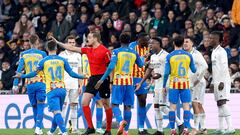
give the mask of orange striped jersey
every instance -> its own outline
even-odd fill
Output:
[[[145,62],[145,57],[149,51],[149,48],[147,47],[142,47],[139,45],[138,45],[137,41],[133,42],[129,45],[130,48],[136,51],[139,55],[142,61]],[[139,68],[135,63],[133,70],[133,77],[136,78],[143,78],[144,76],[145,71],[145,67]]]
[[[140,67],[144,66],[143,65],[143,63],[137,52],[133,50],[128,47],[123,47],[113,50],[113,52],[111,60],[107,70],[102,77],[101,80],[105,80],[109,75],[112,71],[114,69],[113,85],[132,85],[133,83],[133,77],[132,75],[133,71],[133,67],[135,63]]]
[[[17,71],[18,73],[22,72],[23,67],[24,69],[26,74],[27,74],[36,70],[37,68],[37,66],[40,60],[41,60],[48,55],[43,51],[42,51],[35,49],[30,49],[21,53],[19,61],[19,65]],[[30,84],[38,82],[44,82],[44,76],[43,72],[39,72],[37,76],[32,78],[27,78],[26,80],[26,84]],[[18,79],[14,79],[14,86],[18,85]]]
[[[86,54],[83,54],[82,57],[82,65],[83,69],[82,67],[83,71],[83,74],[87,76],[90,76],[91,75],[90,70],[90,68],[88,58]],[[88,82],[88,79],[83,79],[83,86],[86,86]]]
[[[166,88],[166,84],[168,79],[169,74],[170,75],[169,88],[172,89],[189,89],[189,77],[188,72],[189,74],[189,67],[194,74],[196,72],[196,68],[191,54],[183,50],[176,50],[167,55],[165,67],[164,76],[163,88]]]

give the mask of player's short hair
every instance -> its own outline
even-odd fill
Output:
[[[56,50],[57,48],[57,43],[55,41],[51,40],[50,39],[47,43],[47,49],[50,51]]]
[[[96,37],[99,42],[101,41],[101,37],[100,33],[94,32],[89,33],[92,34],[95,39]]]
[[[184,42],[184,38],[183,37],[179,35],[180,36],[176,36],[173,40],[174,45],[178,47],[182,47]]]
[[[143,32],[141,32],[138,36],[138,40],[144,38],[146,38],[147,34]]]
[[[184,39],[189,39],[194,45],[195,43],[194,38],[190,36],[185,36]]]
[[[155,38],[151,38],[151,40],[154,40],[158,42],[161,48],[162,46],[162,42],[160,38],[156,37]]]
[[[130,41],[130,36],[128,34],[124,33],[123,32],[120,36],[120,38],[119,38],[121,43],[126,44],[128,44]]]
[[[218,37],[219,38],[219,42],[221,42],[223,39],[223,35],[221,31],[214,31],[209,34],[214,35]]]
[[[31,35],[29,39],[29,43],[32,45],[36,44],[36,43],[39,39],[38,35],[34,34],[32,35]]]
[[[75,41],[76,37],[74,35],[69,35],[66,39],[67,42],[69,39],[74,39]]]

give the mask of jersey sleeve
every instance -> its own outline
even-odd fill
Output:
[[[198,69],[197,70],[198,76],[198,80],[201,80],[204,76],[206,69],[207,71],[208,66],[205,59],[204,58],[201,53],[198,53],[199,56],[198,56],[197,60],[199,64],[197,64],[201,66],[197,67]],[[195,60],[196,62],[196,59]]]
[[[17,67],[17,71],[19,74],[22,70],[24,66],[24,58],[23,60],[22,55],[19,60],[18,69]],[[13,82],[13,86],[17,86],[19,82],[19,79],[17,78],[15,78]]]
[[[106,51],[105,59],[105,63],[109,63],[111,59],[111,54],[109,50]]]
[[[166,88],[167,81],[169,76],[171,72],[169,71],[171,71],[170,60],[170,55],[167,55],[165,63],[164,75],[163,82],[163,88]]]
[[[225,50],[222,50],[218,58],[217,58],[221,63],[222,71],[224,72],[228,72],[228,61],[227,54]]]
[[[89,48],[88,47],[85,47],[81,48],[82,55],[83,54],[87,54],[89,50]]]
[[[196,69],[197,71],[195,64],[193,60],[193,58],[191,54],[189,54],[190,60],[190,68],[193,73],[196,73]]]
[[[42,59],[38,64],[37,66],[37,70],[43,70],[44,66],[44,61],[46,60]]]
[[[138,53],[135,52],[136,56],[136,64],[139,66],[137,67],[141,67],[140,68],[144,66],[144,64],[140,57]]]
[[[129,48],[133,50],[135,50],[135,46],[137,45],[137,41],[133,42],[132,41],[129,45]]]
[[[151,55],[149,64],[148,68],[153,69],[154,69],[152,61],[153,57]]]
[[[63,59],[64,63],[64,68],[67,73],[72,77],[75,78],[82,79],[85,77],[82,75],[80,75],[72,71],[72,69],[69,64],[65,59]]]
[[[47,55],[47,53],[43,51],[42,54],[42,55],[44,59]]]
[[[109,65],[106,71],[102,77],[101,80],[103,81],[108,77],[115,67],[117,63],[118,57],[117,59],[117,54],[118,54],[116,50],[113,50],[112,57]]]
[[[37,71],[32,71],[34,72],[31,72],[27,74],[24,74],[20,77],[23,78],[31,78],[36,76],[37,75]]]

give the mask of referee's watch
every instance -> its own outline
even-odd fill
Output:
[[[113,84],[113,81],[111,81],[110,84]]]

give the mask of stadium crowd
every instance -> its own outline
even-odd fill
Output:
[[[19,57],[21,52],[30,49],[29,39],[30,35],[35,33],[40,37],[43,51],[44,45],[47,39],[47,34],[50,33],[58,40],[64,43],[66,36],[73,35],[77,37],[78,46],[84,46],[86,41],[86,36],[89,32],[94,31],[101,33],[103,44],[111,50],[120,47],[118,38],[122,31],[131,35],[131,41],[135,41],[140,33],[147,33],[150,38],[160,37],[162,41],[163,47],[167,52],[173,51],[172,39],[178,35],[188,36],[194,38],[195,46],[203,55],[209,67],[208,72],[205,77],[208,83],[207,87],[209,87],[211,80],[211,62],[210,57],[212,49],[209,45],[209,33],[216,30],[222,32],[222,47],[224,47],[228,55],[229,69],[232,81],[232,87],[236,92],[240,91],[240,58],[239,54],[240,36],[240,16],[235,14],[240,13],[240,3],[236,0],[233,5],[234,0],[0,0],[0,81],[0,90],[11,91],[13,84],[13,76],[17,68]],[[25,94],[24,81],[22,81],[23,90],[20,92]],[[59,48],[59,52],[64,49]]]

